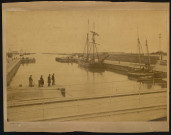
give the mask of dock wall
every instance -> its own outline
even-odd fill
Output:
[[[7,65],[7,85],[9,85],[12,79],[16,73],[18,69],[19,68],[21,63],[20,59],[17,59],[15,60],[11,63],[9,63],[10,66]]]
[[[131,71],[136,68],[139,68],[139,64],[137,63],[132,63],[128,62],[118,61],[105,60],[104,63],[106,66],[107,70],[113,71],[117,71],[122,73],[125,74],[126,74],[130,71]],[[152,67],[154,67],[153,70],[157,72],[159,72],[165,75],[163,76],[166,77],[167,73],[167,65],[153,65],[152,63]]]
[[[124,54],[120,53],[122,54],[110,54],[110,58],[109,56],[108,60],[119,61],[126,62],[139,63],[139,54],[135,54],[123,53]],[[150,56],[150,60],[151,64],[156,64],[159,59],[159,57],[157,56]],[[145,64],[146,63],[148,63],[148,56],[142,55],[141,56],[141,62]]]
[[[123,74],[127,74],[131,69],[132,71],[132,68],[127,66],[118,65],[112,64],[107,64],[106,62],[105,66],[106,65],[107,70],[111,71],[115,71],[116,73],[116,71],[122,73]]]

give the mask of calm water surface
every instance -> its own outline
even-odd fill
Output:
[[[91,72],[85,69],[79,67],[78,64],[74,63],[73,64],[69,63],[60,63],[55,61],[55,57],[57,57],[57,55],[41,54],[34,54],[36,55],[31,55],[31,57],[35,57],[36,61],[36,63],[30,64],[25,64],[20,66],[10,85],[10,87],[18,87],[21,83],[23,87],[28,87],[28,83],[29,83],[28,79],[30,75],[32,75],[34,82],[37,88],[38,80],[42,74],[45,82],[45,87],[47,87],[47,78],[49,74],[55,74],[56,87],[58,86],[56,85],[61,85],[66,88],[66,91],[70,93],[74,96],[83,96],[87,95],[89,96],[110,94],[117,93],[122,93],[138,91],[146,89],[147,90],[154,89],[158,89],[162,87],[158,84],[154,84],[150,83],[151,84],[140,83],[133,80],[129,80],[127,76],[113,72],[107,71],[101,73]]]

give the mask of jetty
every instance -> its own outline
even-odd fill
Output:
[[[14,58],[12,59],[8,59],[7,61],[6,68],[7,82],[7,87],[9,85],[12,79],[18,70],[21,64],[35,63],[36,62],[35,58]]]
[[[130,71],[134,69],[139,69],[140,65],[139,63],[126,62],[122,61],[116,61],[108,60],[104,60],[104,62],[106,65],[107,69],[114,71],[120,71],[124,74],[129,72]],[[167,65],[153,64],[150,65],[152,66],[154,71],[159,72],[163,74],[164,74],[165,77],[167,77]],[[145,64],[141,64],[142,66]]]
[[[8,60],[7,65],[6,63],[7,70],[6,74],[7,72],[7,85],[9,85],[12,79],[16,73],[19,67],[20,67],[21,61],[20,59],[16,59],[12,60]]]

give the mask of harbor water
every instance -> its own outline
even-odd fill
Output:
[[[101,72],[90,71],[86,69],[79,67],[77,63],[64,63],[56,62],[54,58],[58,56],[57,55],[47,54],[35,54],[30,56],[36,58],[36,63],[28,64],[21,64],[16,74],[12,80],[9,87],[14,88],[19,86],[19,85],[23,87],[28,87],[29,81],[29,76],[32,75],[35,87],[38,87],[38,79],[39,81],[41,74],[43,77],[45,83],[43,87],[47,87],[47,79],[49,74],[55,74],[55,81],[56,85],[54,86],[60,86],[65,88],[67,93],[69,93],[74,97],[94,96],[118,93],[137,92],[137,91],[155,89],[160,89],[161,85],[153,82],[147,83],[138,82],[134,80],[129,80],[127,76],[127,75],[120,74],[116,72],[107,71]],[[53,91],[49,91],[49,93],[52,92]]]

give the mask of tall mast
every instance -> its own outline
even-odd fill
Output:
[[[94,54],[94,50],[95,38],[95,34],[94,31],[92,36],[93,48],[93,61],[95,61]]]
[[[95,36],[99,36],[99,34],[93,31],[91,31],[92,35],[92,39],[93,51],[93,61],[95,61],[94,53],[95,49],[95,43],[96,45],[95,40]]]
[[[139,56],[139,62],[141,68],[141,56],[140,45],[140,41],[138,36],[137,40],[138,42],[137,46],[138,44]]]
[[[148,66],[150,67],[150,56],[148,47],[147,40],[146,41],[146,45],[148,57],[148,63],[149,65]]]
[[[86,42],[87,50],[87,61],[89,58],[88,52],[89,46],[89,34],[87,32],[87,38]]]
[[[138,25],[137,28],[137,37],[138,35],[137,41],[137,45],[139,53],[139,64],[141,68],[141,53],[140,42],[138,30]]]

